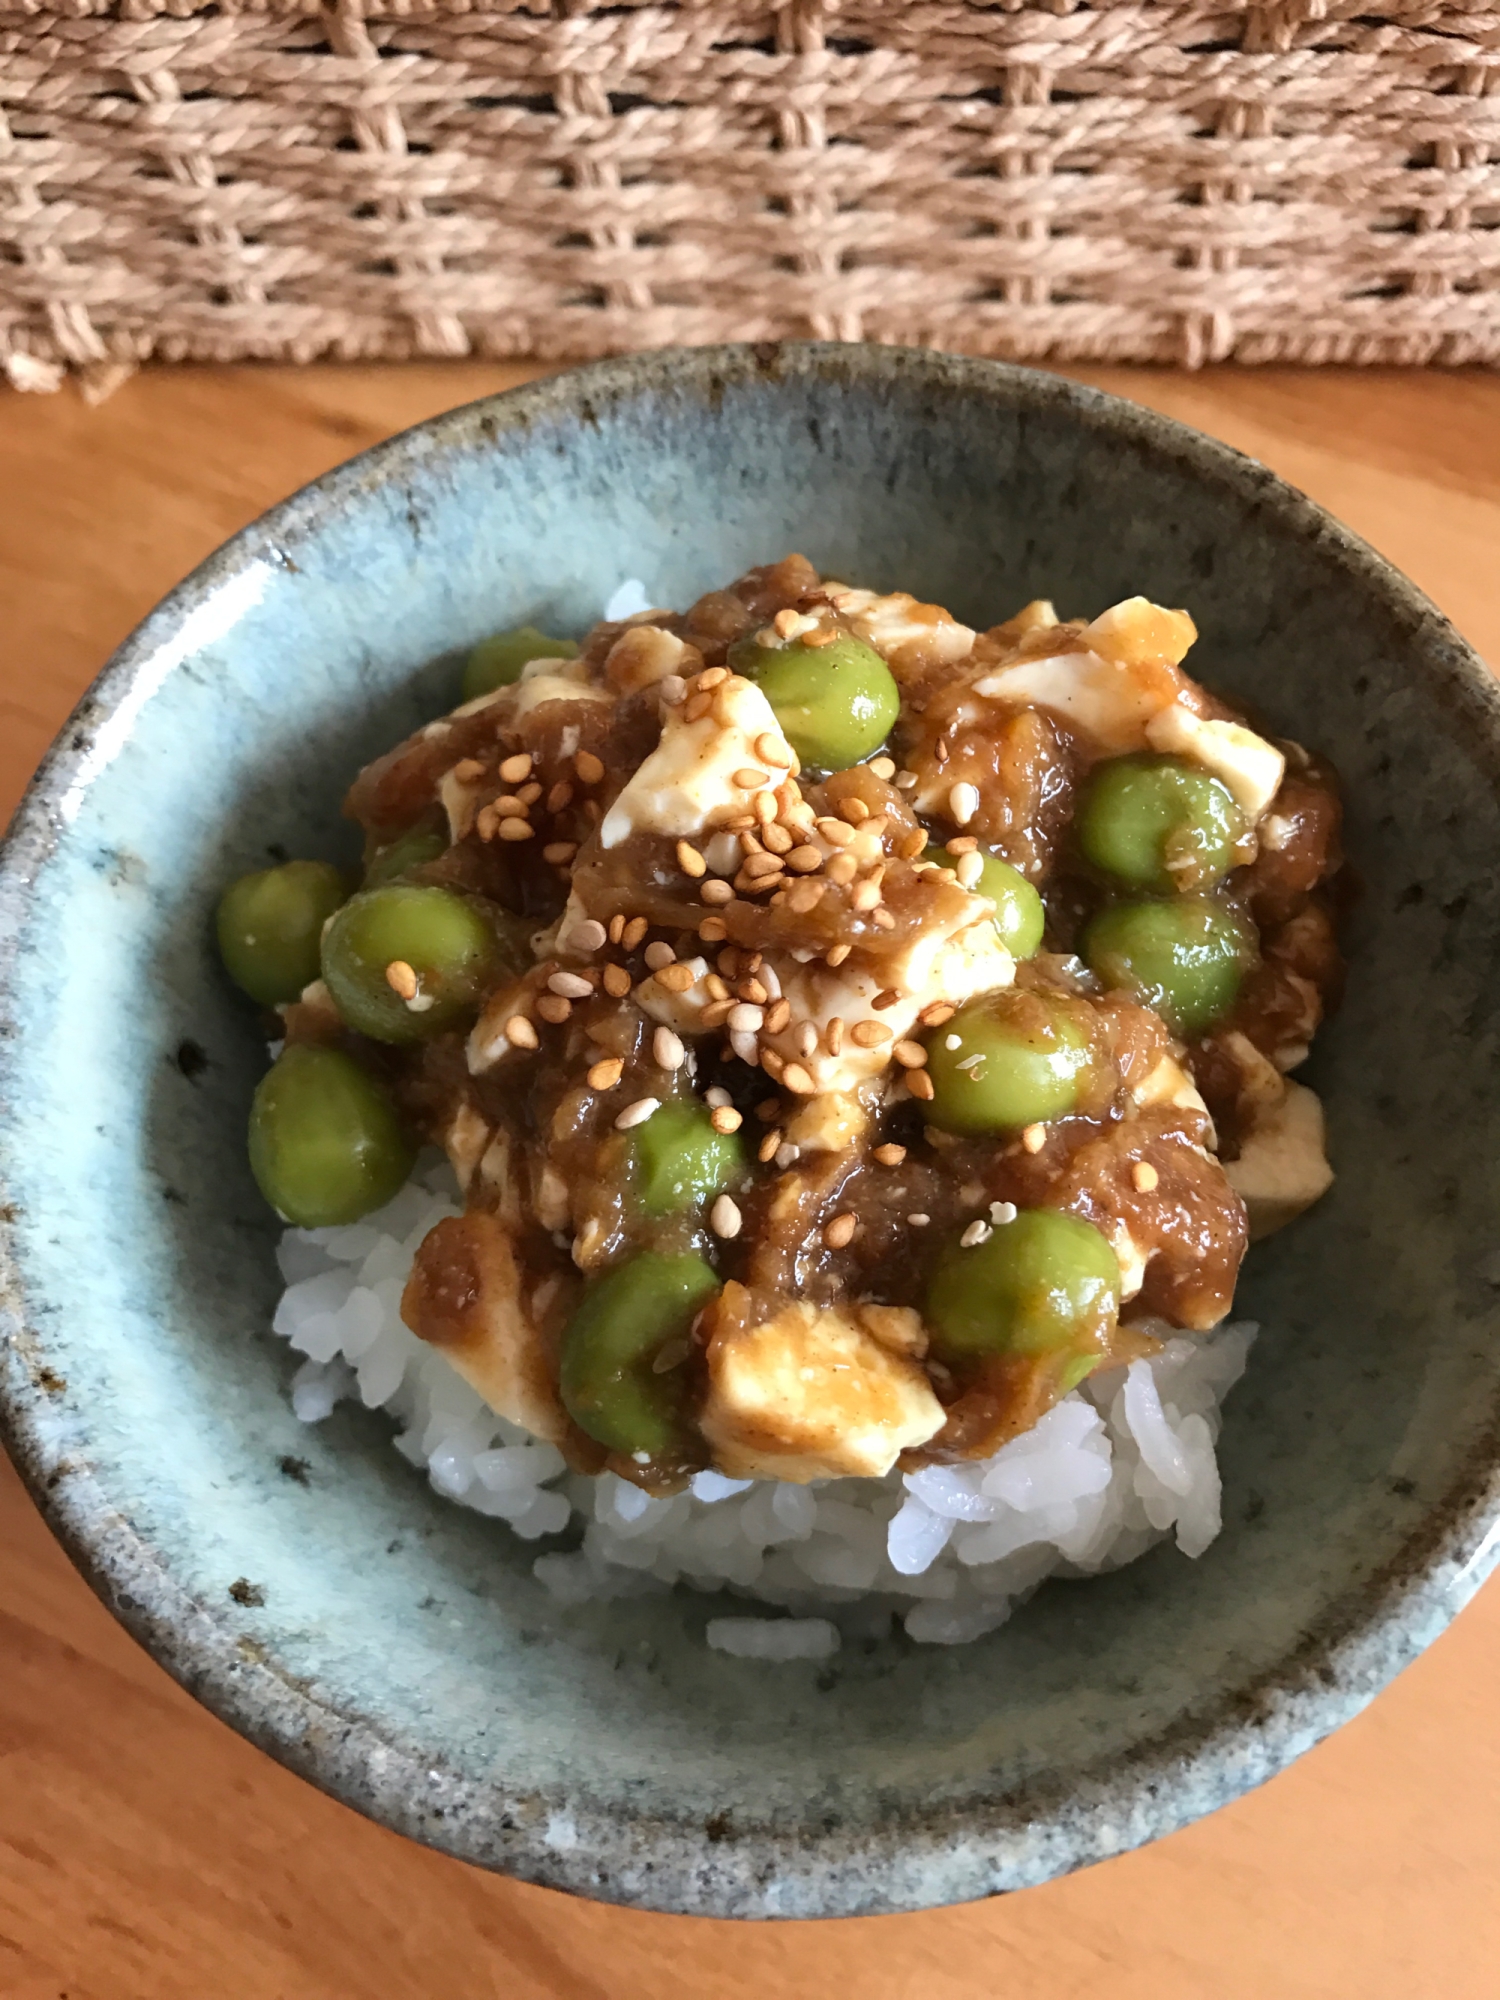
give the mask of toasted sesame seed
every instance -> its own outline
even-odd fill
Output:
[[[786,857],[796,845],[795,836],[779,823],[773,822],[765,825],[762,829],[761,837],[767,849],[776,854]]]
[[[514,795],[499,795],[492,801],[489,808],[497,817],[518,816],[526,816],[527,808],[525,800],[518,794]]]
[[[600,782],[605,774],[605,767],[602,761],[593,753],[586,751],[578,751],[573,760],[574,769],[580,781],[586,785],[594,785]]]
[[[533,759],[530,753],[518,753],[508,757],[499,764],[498,773],[500,780],[507,784],[519,784],[529,778],[533,765]]]
[[[782,770],[789,769],[792,761],[790,750],[776,737],[766,732],[757,736],[753,747],[756,755],[765,763]]]
[[[727,1023],[731,1033],[758,1033],[764,1025],[765,1016],[762,1008],[753,1004],[741,1002],[733,1007],[727,1017]]]
[[[806,915],[816,908],[826,891],[826,883],[804,876],[793,883],[787,893],[787,905],[795,915]]]
[[[782,1032],[788,1026],[791,1016],[791,1006],[787,999],[781,997],[772,1002],[766,1011],[764,1025],[766,1031],[775,1034]]]
[[[613,945],[621,942],[626,921],[623,913],[616,913],[610,920],[607,930],[608,939]]]
[[[719,1106],[712,1109],[710,1116],[710,1121],[715,1131],[723,1135],[730,1135],[739,1130],[743,1121],[741,1113],[732,1106]]]
[[[409,1001],[417,995],[419,988],[418,978],[413,968],[405,960],[395,959],[386,964],[384,976],[387,984],[396,995],[404,1001]]]
[[[763,1164],[769,1163],[775,1156],[783,1140],[783,1130],[779,1127],[773,1127],[763,1138],[758,1149],[758,1160]]]
[[[851,882],[858,871],[858,862],[853,855],[846,853],[837,853],[828,860],[825,869],[828,880],[843,886]]]
[[[678,961],[658,969],[654,976],[658,984],[667,991],[675,993],[686,992],[694,983],[695,976],[691,967],[683,962]]]
[[[1033,1155],[1039,1153],[1046,1143],[1046,1129],[1044,1123],[1036,1122],[1025,1127],[1021,1134],[1021,1144],[1027,1153]]]
[[[533,838],[534,831],[526,819],[514,817],[508,817],[500,820],[498,828],[499,837],[502,841],[519,842]]]
[[[975,1247],[986,1241],[992,1233],[991,1225],[981,1219],[976,1219],[967,1226],[960,1238],[961,1248]]]
[[[663,940],[655,940],[647,945],[643,955],[645,964],[653,971],[673,962],[677,956],[673,947]]]
[[[694,682],[695,689],[702,691],[712,691],[730,678],[728,670],[721,665],[701,670]]]
[[[716,1235],[722,1239],[732,1239],[738,1236],[742,1227],[742,1216],[738,1205],[726,1194],[721,1194],[714,1203],[710,1212],[710,1225]]]
[[[871,809],[864,800],[856,796],[851,796],[841,801],[838,808],[839,816],[851,825],[858,826],[871,818]]]
[[[945,850],[950,856],[959,857],[977,850],[978,842],[974,835],[955,836],[945,843]]]
[[[741,855],[745,857],[764,853],[765,849],[753,822],[752,827],[741,830],[738,835],[738,843]]]
[[[850,1038],[855,1045],[867,1049],[878,1047],[893,1039],[891,1030],[883,1024],[872,1020],[865,1019],[856,1023],[850,1031]]]
[[[590,981],[580,975],[565,971],[560,971],[550,975],[547,983],[550,991],[569,999],[583,999],[591,997],[594,989]]]
[[[678,840],[675,849],[678,865],[684,873],[696,879],[705,875],[707,871],[707,863],[702,854],[686,840]]]
[[[888,756],[881,756],[871,761],[869,768],[871,773],[884,781],[889,782],[895,775],[896,767],[893,759]]]
[[[824,1033],[826,1045],[831,1055],[836,1056],[842,1052],[845,1028],[843,1017],[833,1016],[827,1022]]]
[[[952,1003],[945,1001],[935,1001],[924,1007],[918,1017],[922,1025],[930,1028],[942,1025],[953,1017],[956,1011]]]
[[[882,896],[880,884],[866,880],[858,884],[851,896],[851,905],[854,910],[861,913],[868,913],[874,910],[881,904]]]
[[[759,1049],[759,1059],[761,1068],[776,1081],[781,1081],[786,1067],[785,1059],[776,1050],[763,1046]]]
[[[630,975],[626,968],[617,964],[610,964],[605,967],[603,973],[603,982],[606,993],[613,998],[622,998],[629,993],[631,984]]]
[[[685,1045],[679,1036],[667,1026],[658,1026],[654,1032],[652,1046],[654,1062],[662,1069],[673,1071],[681,1067],[686,1057]]]
[[[939,766],[944,766],[948,763],[950,754],[949,747],[945,738],[940,735],[934,746],[934,754],[935,760]]]
[[[768,990],[759,978],[751,976],[740,981],[736,988],[737,998],[753,1005],[765,1006],[769,998]]]
[[[967,825],[979,810],[980,798],[978,787],[971,783],[963,782],[952,786],[948,795],[948,803],[951,816],[960,825]]]
[[[816,831],[826,842],[836,847],[843,847],[854,839],[854,829],[844,820],[827,816],[822,816],[816,820]]]
[[[895,1043],[893,1054],[896,1060],[904,1069],[915,1070],[925,1067],[928,1059],[926,1050],[920,1043],[910,1040],[900,1040]]]
[[[622,932],[621,941],[626,950],[634,950],[645,937],[649,927],[648,920],[642,916],[637,916],[628,920]]]
[[[834,1217],[826,1226],[823,1233],[824,1243],[831,1249],[842,1249],[851,1242],[857,1227],[857,1219],[851,1212],[844,1212]]]
[[[955,871],[957,880],[965,889],[974,890],[981,880],[984,864],[984,858],[978,851],[972,851],[959,857]]]
[[[724,1025],[735,1004],[730,997],[710,1002],[702,1009],[701,1020],[702,1026],[706,1029],[712,1029]]]
[[[699,923],[697,935],[704,943],[718,943],[727,937],[727,927],[721,918],[713,916],[707,916]]]
[[[989,1213],[992,1224],[996,1226],[1005,1226],[1014,1221],[1018,1212],[1016,1204],[1006,1201],[996,1200],[990,1204]]]
[[[690,695],[682,708],[685,722],[690,723],[696,722],[708,714],[713,705],[713,692],[701,691]]]
[[[898,989],[888,988],[877,993],[871,1001],[871,1006],[878,1011],[884,1011],[897,1004],[903,996]]]
[[[784,607],[776,613],[772,621],[773,630],[784,639],[789,639],[797,630],[802,621],[801,617],[793,607]]]
[[[903,834],[896,843],[896,851],[904,860],[913,861],[922,855],[927,845],[927,836],[924,830],[920,827]]]
[[[1132,1167],[1132,1182],[1137,1191],[1143,1193],[1153,1192],[1158,1186],[1160,1178],[1157,1168],[1148,1161],[1139,1161]]]
[[[634,1101],[619,1113],[614,1121],[615,1129],[622,1130],[629,1130],[649,1120],[659,1107],[660,1100],[653,1097],[646,1097]]]
[[[565,997],[545,992],[535,1001],[535,1011],[545,1021],[553,1025],[559,1025],[569,1019],[572,1011],[572,1002]]]
[[[781,858],[774,854],[761,852],[748,855],[744,862],[742,872],[751,880],[784,872]]]
[[[872,920],[876,927],[887,931],[895,929],[895,918],[889,910],[883,906],[875,909],[872,913]]]
[[[587,1072],[587,1081],[590,1087],[597,1091],[608,1091],[620,1082],[624,1066],[622,1058],[612,1057],[602,1059],[591,1066]]]
[[[481,760],[469,756],[458,761],[453,768],[453,776],[462,783],[471,783],[483,775],[485,766]]]
[[[908,1225],[915,1228],[921,1228],[929,1226],[931,1219],[929,1214],[919,1212],[910,1214],[906,1218]]]
[[[762,788],[769,782],[768,775],[765,771],[746,766],[735,770],[731,775],[731,783],[740,790],[753,791]]]
[[[517,794],[518,800],[523,808],[528,808],[541,798],[543,788],[540,783],[534,781],[522,787]]]
[[[526,1016],[517,1014],[508,1018],[504,1025],[504,1033],[507,1040],[514,1047],[531,1050],[539,1047],[539,1040],[534,1025]]]
[[[730,883],[717,879],[710,879],[703,882],[699,892],[701,900],[706,904],[717,906],[727,905],[735,900],[734,890]]]
[[[824,963],[831,968],[836,968],[844,963],[852,953],[852,946],[846,943],[841,943],[830,948],[824,956]]]
[[[655,1375],[669,1373],[685,1361],[691,1351],[691,1342],[684,1337],[662,1343],[651,1363],[651,1372]],[[647,1462],[649,1455],[644,1452],[632,1455],[640,1462]]]
[[[894,1167],[902,1164],[906,1156],[906,1147],[893,1143],[886,1143],[874,1149],[873,1157],[881,1164]]]
[[[924,1069],[907,1072],[905,1080],[912,1095],[924,1101],[931,1101],[935,1095],[935,1087],[929,1072]]]
[[[798,1054],[804,1058],[810,1058],[816,1051],[819,1037],[817,1027],[809,1020],[804,1020],[796,1027],[794,1039]]]
[[[773,794],[766,789],[757,793],[754,800],[755,815],[762,831],[776,820],[778,810]]]

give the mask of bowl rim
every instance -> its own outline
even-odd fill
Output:
[[[1062,1783],[1025,1786],[878,1823],[823,1832],[766,1825],[716,1835],[695,1816],[643,1815],[614,1801],[465,1781],[367,1717],[339,1712],[252,1649],[228,1617],[177,1583],[166,1560],[113,1507],[90,1469],[69,1464],[55,1442],[60,1396],[41,1335],[27,1319],[28,1277],[0,1204],[0,1440],[73,1565],[135,1640],[210,1711],[289,1769],[371,1818],[457,1857],[553,1888],[658,1911],[727,1916],[874,1914],[937,1906],[1040,1882],[1170,1832],[1270,1777],[1363,1707],[1436,1637],[1500,1561],[1500,1411],[1492,1411],[1463,1465],[1384,1568],[1332,1601],[1293,1651],[1238,1689],[1180,1714],[1156,1735]],[[1435,691],[1468,724],[1479,762],[1500,789],[1500,686],[1455,629],[1402,574],[1309,498],[1240,451],[1122,398],[1038,369],[920,349],[812,341],[657,350],[569,369],[447,411],[383,441],[304,486],[225,542],[160,602],[122,644],[74,708],[22,797],[0,851],[0,1038],[17,1035],[12,986],[31,881],[65,836],[68,801],[125,746],[136,711],[190,650],[195,615],[252,562],[290,562],[285,549],[363,493],[460,448],[494,447],[551,419],[606,423],[609,408],[657,392],[706,396],[805,377],[855,389],[938,389],[1030,411],[1059,411],[1232,490],[1311,540],[1392,616]],[[0,1107],[0,1153],[16,1119]]]

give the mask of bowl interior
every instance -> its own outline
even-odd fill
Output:
[[[1496,720],[1479,677],[1446,627],[1373,559],[1248,461],[1111,400],[1021,371],[897,354],[812,349],[670,357],[605,367],[454,414],[347,467],[243,535],[151,619],[73,723],[12,844],[0,928],[9,955],[0,1082],[15,1293],[7,1369],[16,1454],[84,1565],[169,1666],[251,1736],[354,1803],[459,1853],[568,1887],[674,1908],[784,1914],[909,1907],[1029,1882],[1164,1829],[1255,1782],[1356,1706],[1439,1627],[1479,1578],[1496,1415],[1495,1104]],[[440,1500],[389,1448],[384,1417],[346,1410],[307,1430],[286,1402],[294,1359],[266,1330],[277,1292],[273,1229],[244,1165],[243,1120],[265,1055],[209,944],[217,887],[274,851],[352,857],[338,799],[360,763],[454,700],[453,650],[512,622],[581,631],[626,576],[671,605],[794,547],[851,581],[911,589],[985,625],[1039,594],[1086,615],[1133,591],[1191,608],[1203,634],[1188,666],[1336,761],[1348,787],[1350,852],[1364,888],[1350,932],[1350,996],[1305,1073],[1326,1098],[1338,1184],[1317,1211],[1250,1256],[1239,1308],[1264,1328],[1222,1436],[1225,1532],[1198,1563],[1164,1549],[1111,1578],[1050,1585],[1003,1631],[956,1651],[888,1639],[773,1670],[706,1651],[701,1628],[723,1602],[689,1596],[560,1611],[529,1576],[535,1547]]]

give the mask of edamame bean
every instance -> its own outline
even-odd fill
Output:
[[[955,1242],[943,1252],[929,1287],[925,1316],[944,1357],[966,1361],[999,1355],[1042,1356],[1064,1354],[1070,1348],[1093,1345],[1118,1316],[1121,1277],[1116,1256],[1105,1235],[1085,1220],[1050,1210],[1026,1210],[1008,1224],[996,1226],[987,1241],[967,1249]],[[1071,1389],[1098,1359],[1084,1353],[1068,1365],[1062,1378]]]
[[[1082,953],[1091,970],[1108,985],[1124,989],[1158,1011],[1174,1032],[1188,1039],[1198,1035],[1233,1004],[1243,978],[1256,955],[1256,939],[1249,925],[1232,907],[1210,896],[1187,895],[1163,901],[1130,901],[1107,907],[1092,919],[1083,936]]]
[[[886,663],[875,650],[851,634],[841,633],[829,644],[813,649],[800,641],[765,648],[753,637],[737,642],[729,654],[732,667],[759,685],[803,766],[833,770],[844,769],[872,755],[886,739],[900,712],[900,691]]]
[[[931,1122],[946,1130],[969,1133],[1012,1131],[1063,1116],[1075,1108],[1091,1061],[1090,1039],[1073,1012],[1050,996],[1009,988],[975,1000],[927,1036],[928,1072],[935,1090],[926,1115]]]
[[[328,863],[296,861],[241,876],[222,894],[215,918],[220,955],[231,977],[251,997],[266,1007],[295,1000],[306,985],[318,976],[320,935],[326,921],[343,901],[347,890],[340,872]]]
[[[635,1184],[643,1208],[650,1217],[661,1217],[691,1208],[713,1197],[744,1169],[743,1149],[737,1135],[716,1132],[707,1107],[695,1100],[666,1102],[634,1132]]]
[[[334,1048],[295,1044],[285,1049],[255,1092],[249,1126],[249,1157],[253,1174],[267,1201],[289,1222],[305,1229],[352,1223],[392,1199],[409,1174],[415,1153],[387,1096],[350,1056]]]
[[[697,1311],[719,1290],[719,1279],[704,1259],[693,1255],[666,1256],[646,1250],[591,1283],[563,1335],[559,1387],[563,1403],[581,1430],[613,1451],[657,1457],[669,1454],[681,1439],[682,1369],[655,1372],[652,1365],[666,1344],[683,1340]]]
[[[995,905],[995,926],[1002,942],[1016,959],[1032,957],[1041,944],[1045,927],[1045,910],[1040,895],[1026,877],[998,856],[983,853],[981,871],[972,892],[990,899]],[[939,845],[929,845],[923,858],[954,871],[959,861]]]
[[[1237,846],[1246,831],[1244,818],[1227,786],[1219,778],[1176,757],[1140,754],[1112,759],[1096,767],[1082,793],[1075,820],[1080,849],[1093,867],[1132,887],[1165,895],[1207,888],[1236,866]]]
[[[463,702],[471,701],[519,679],[524,667],[534,659],[549,658],[571,659],[577,656],[578,647],[571,641],[551,637],[528,625],[494,635],[478,642],[467,655],[462,686]]]
[[[335,916],[323,938],[321,971],[340,1014],[348,1025],[379,1041],[398,1043],[421,1041],[453,1026],[475,1011],[504,964],[504,951],[494,923],[476,903],[449,889],[393,883],[356,894]]]
[[[377,850],[366,865],[362,887],[367,890],[401,878],[411,870],[440,858],[447,851],[448,841],[442,833],[434,829],[417,827]]]

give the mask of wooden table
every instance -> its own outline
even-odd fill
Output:
[[[1500,1991],[1500,1820],[1500,1584],[1492,1584],[1440,1642],[1362,1717],[1262,1792],[1145,1851],[1007,1900],[913,1917],[754,1927],[626,1913],[487,1877],[366,1823],[281,1770],[195,1706],[118,1630],[73,1573],[0,1459],[0,2000],[473,2000],[749,1999],[857,1993],[860,2000],[1299,2000],[1477,2000]],[[97,411],[73,397],[0,396],[0,810],[7,811],[61,720],[109,652],[169,585],[271,501],[391,431],[537,371],[469,364],[391,368],[188,370],[139,376]],[[1246,448],[1316,496],[1417,580],[1491,660],[1500,663],[1500,378],[1434,374],[1154,373],[1112,370],[1088,377]]]

